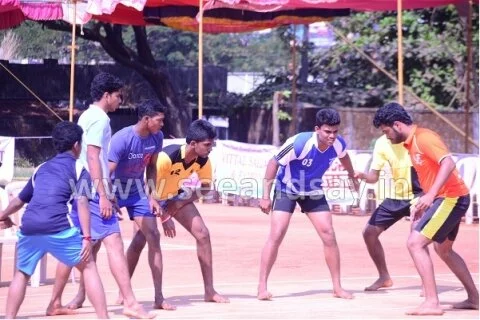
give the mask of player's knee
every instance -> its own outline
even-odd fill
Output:
[[[333,228],[328,228],[330,229],[323,229],[320,231],[320,235],[322,240],[324,244],[324,246],[336,246],[337,244],[335,234]]]
[[[410,236],[407,241],[407,247],[410,252],[412,252],[417,251],[422,249],[423,245],[415,238],[411,236]]]
[[[159,248],[160,238],[160,233],[158,229],[151,229],[153,230],[149,230],[147,234],[145,235],[146,241],[147,242],[149,246],[158,246]]]
[[[197,241],[202,242],[206,242],[210,241],[210,234],[208,228],[204,227],[195,232],[195,237]]]
[[[379,237],[379,233],[374,226],[367,224],[362,233],[365,240],[373,240],[378,238]]]

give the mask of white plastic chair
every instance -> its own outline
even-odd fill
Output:
[[[480,185],[480,161],[479,157],[466,157],[458,160],[456,166],[458,170],[460,175],[470,191],[470,198],[471,200],[470,205],[465,215],[465,222],[468,224],[472,224],[474,219],[473,214],[473,197],[475,194],[478,202],[478,198]]]
[[[19,210],[18,212],[13,215],[12,219],[16,225],[11,228],[4,230],[4,236],[2,244],[15,244],[14,273],[16,269],[17,255],[17,245],[18,239],[16,233],[21,223],[22,216],[24,212],[25,207]],[[33,287],[39,287],[40,283],[44,283],[46,281],[47,259],[47,254],[40,261],[30,279],[30,285]],[[5,190],[7,194],[8,200],[15,198],[23,188],[27,182],[25,181],[16,181],[10,183],[6,186]],[[8,231],[10,234],[5,233]]]

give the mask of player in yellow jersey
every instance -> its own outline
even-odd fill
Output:
[[[365,288],[365,291],[375,291],[383,287],[391,287],[393,283],[387,268],[384,251],[381,243],[379,237],[383,232],[402,218],[410,216],[410,201],[422,192],[416,172],[413,167],[408,152],[402,144],[392,144],[385,135],[377,139],[373,152],[372,162],[368,173],[357,172],[356,177],[370,183],[380,183],[384,185],[385,193],[385,199],[373,213],[363,232],[363,236],[369,253],[379,273],[379,278],[371,285]],[[381,172],[387,164],[390,167],[392,174],[388,180],[381,178]]]
[[[204,120],[196,120],[188,127],[185,145],[170,145],[166,147],[158,154],[156,166],[155,198],[160,202],[163,212],[161,216],[162,224],[166,234],[175,236],[175,226],[172,217],[184,227],[196,240],[198,257],[204,282],[205,291],[204,300],[208,302],[228,303],[229,299],[217,293],[214,288],[213,283],[212,251],[209,232],[199,212],[194,203],[198,198],[205,195],[211,190],[212,182],[212,167],[208,156],[212,149],[216,135],[214,127],[208,122]],[[194,187],[185,187],[184,184],[195,172],[198,176],[201,185],[198,189]]]

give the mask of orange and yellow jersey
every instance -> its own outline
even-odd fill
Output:
[[[421,186],[424,192],[428,192],[432,186],[439,171],[441,161],[445,158],[451,155],[445,144],[438,134],[428,129],[413,126],[411,133],[404,143],[409,153],[413,165],[418,175]],[[459,175],[458,171],[455,168],[448,178],[446,182],[439,191],[436,197],[460,197],[468,194],[469,190]]]
[[[155,185],[156,197],[159,200],[167,200],[177,195],[185,182],[187,182],[190,176],[195,173],[198,175],[198,179],[204,183],[208,182],[212,184],[212,168],[211,163],[208,157],[204,158],[198,157],[189,163],[185,163],[185,155],[186,145],[169,145],[162,150],[158,155],[156,165],[156,181]]]

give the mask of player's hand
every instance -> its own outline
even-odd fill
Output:
[[[429,208],[432,204],[435,198],[435,196],[428,193],[424,194],[426,195],[421,196],[415,204],[416,208],[423,211]]]
[[[118,220],[122,221],[124,219],[123,214],[119,205],[118,202],[117,198],[114,196],[111,200],[112,205],[112,209],[116,216]]]
[[[151,212],[156,216],[159,217],[162,215],[163,211],[160,205],[157,200],[156,201],[153,197],[149,197],[149,204]]]
[[[107,220],[111,218],[113,209],[112,202],[108,199],[106,195],[102,195],[104,196],[100,196],[99,204],[100,210],[100,212],[103,218]]]
[[[91,240],[83,239],[82,242],[82,247],[80,255],[82,263],[88,261],[92,253],[92,242]]]
[[[166,221],[162,223],[162,224],[164,231],[165,236],[172,238],[174,238],[176,235],[175,224],[171,217],[170,219],[169,219]]]
[[[355,171],[354,174],[353,178],[356,179],[361,180],[365,180],[366,178],[366,176],[364,172]]]
[[[13,222],[10,217],[8,217],[6,218],[5,219],[0,221],[0,229],[6,229],[10,228],[14,225],[16,224],[14,223]]]
[[[259,203],[259,206],[262,212],[266,214],[269,214],[272,208],[272,201],[269,199],[261,199]]]

